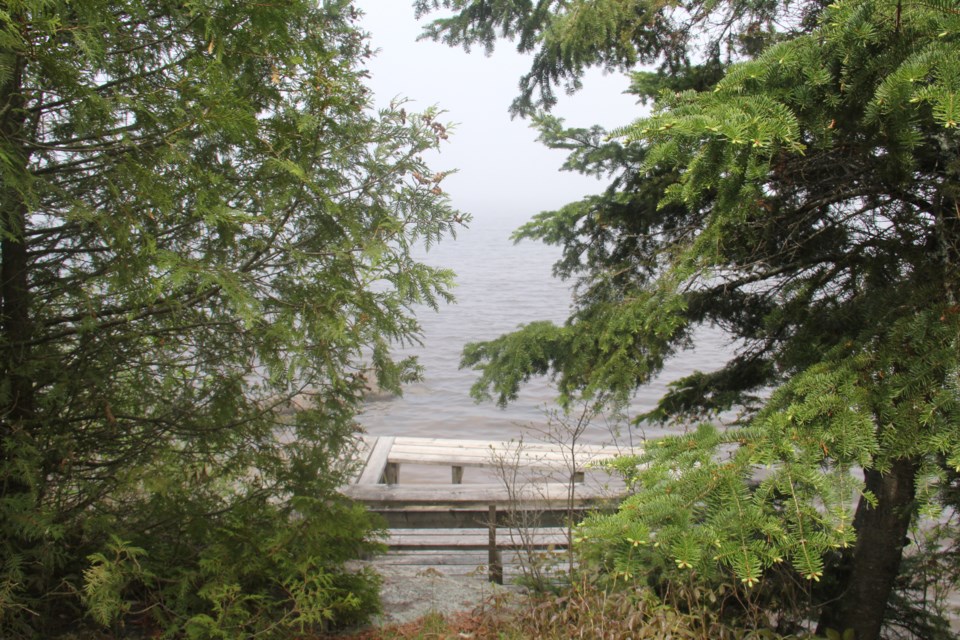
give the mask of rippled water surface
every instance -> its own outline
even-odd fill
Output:
[[[461,351],[465,343],[493,338],[534,320],[563,321],[569,309],[570,293],[567,284],[551,277],[551,265],[559,255],[559,249],[528,241],[514,245],[508,236],[520,223],[514,218],[476,216],[469,229],[460,232],[457,239],[444,241],[425,254],[426,263],[453,268],[457,273],[456,304],[442,307],[438,314],[427,308],[419,313],[424,332],[424,346],[403,350],[418,355],[426,370],[424,381],[406,387],[402,398],[373,398],[359,420],[370,434],[492,439],[517,438],[526,427],[542,428],[547,422],[544,409],[552,403],[556,393],[546,379],[532,380],[523,390],[518,400],[503,410],[491,402],[476,404],[468,394],[477,372],[458,369]],[[708,370],[717,367],[729,349],[719,332],[704,332],[695,351],[680,353],[667,367],[658,381],[637,393],[636,409],[651,409],[668,381],[696,369]],[[610,440],[609,428],[603,424],[591,425],[585,440],[597,442]]]

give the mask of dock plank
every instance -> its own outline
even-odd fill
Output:
[[[377,559],[376,566],[408,567],[415,571],[421,571],[432,568],[441,574],[460,575],[485,575],[488,563],[487,552],[478,550],[441,551],[398,550],[391,551]],[[502,560],[505,575],[510,576],[522,575],[522,565],[530,563],[529,553],[521,550],[503,549]],[[558,549],[542,553],[554,553],[559,560],[564,550]]]
[[[348,478],[351,484],[356,483],[362,474],[365,468],[372,450],[372,445],[376,438],[362,436],[355,439],[352,446],[344,454],[344,462],[350,470]]]
[[[453,447],[446,449],[435,447],[407,446],[396,443],[390,458],[397,461],[417,462],[422,456],[443,463],[449,464],[453,461],[462,459],[489,465],[492,458],[507,457],[512,457],[521,459],[567,461],[573,458],[586,461],[597,459],[608,459],[620,455],[616,452],[591,451],[587,450],[577,451],[575,456],[571,456],[569,452],[536,450],[517,450],[506,448],[489,447],[484,449]]]
[[[547,482],[527,485],[509,490],[502,484],[434,485],[430,484],[364,485],[358,484],[342,488],[342,492],[349,497],[373,505],[389,506],[422,505],[508,504],[520,500],[557,502],[567,500],[570,485],[566,483]],[[585,501],[594,501],[617,497],[619,492],[603,487],[584,486],[577,484],[574,491],[574,503],[579,504]]]
[[[534,454],[555,455],[568,455],[571,449],[568,445],[538,442],[471,440],[410,437],[397,436],[396,440],[397,450],[417,450],[432,453],[454,452],[458,451],[488,454],[493,451],[505,451],[510,452],[520,451]],[[629,450],[613,446],[582,444],[577,444],[572,450],[589,455],[611,456],[629,454]]]
[[[392,549],[413,549],[454,550],[467,549],[480,550],[489,548],[489,530],[484,528],[466,529],[434,529],[391,529],[385,543]],[[558,527],[534,528],[523,532],[507,528],[498,528],[496,542],[499,549],[516,549],[533,548],[537,549],[566,547],[568,543],[566,528]]]
[[[471,447],[482,447],[492,444],[508,444],[512,446],[521,445],[526,448],[538,448],[548,450],[555,450],[565,445],[537,440],[491,440],[460,438],[427,437],[417,436],[397,436],[397,441],[402,444],[411,444],[434,445],[447,447],[454,443],[460,446]],[[587,449],[620,451],[625,449],[614,445],[599,445],[580,442],[575,446]]]

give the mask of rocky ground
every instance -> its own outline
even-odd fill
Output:
[[[492,596],[504,596],[519,591],[519,587],[512,585],[499,586],[488,582],[484,571],[470,575],[445,575],[440,568],[399,567],[386,565],[374,567],[382,577],[381,595],[383,612],[374,623],[381,625],[405,623],[431,613],[450,614],[463,611],[470,611],[488,602]]]

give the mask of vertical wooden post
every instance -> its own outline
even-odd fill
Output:
[[[497,523],[497,513],[496,504],[489,505],[489,516],[488,529],[489,533],[488,550],[488,563],[489,581],[501,585],[503,584],[503,568],[501,555],[497,545],[496,535]]]
[[[463,466],[452,466],[452,484],[458,485],[462,484],[463,474]]]
[[[384,472],[384,480],[386,484],[399,484],[399,464],[389,462],[385,465]]]

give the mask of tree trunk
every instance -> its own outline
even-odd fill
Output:
[[[842,632],[848,629],[854,629],[856,640],[877,640],[879,636],[888,600],[899,572],[903,549],[914,510],[915,480],[919,465],[915,459],[896,459],[887,473],[865,470],[865,488],[876,496],[877,502],[875,508],[864,498],[860,499],[854,523],[857,534],[857,540],[844,582],[844,590],[837,600],[823,610],[818,627],[818,635],[823,635],[828,627]]]
[[[0,139],[7,155],[0,187],[0,227],[2,234],[0,245],[0,359],[0,373],[7,386],[0,400],[0,457],[5,463],[15,453],[7,450],[6,439],[28,428],[28,423],[34,415],[34,399],[29,344],[32,334],[29,294],[29,256],[26,238],[27,212],[25,193],[28,188],[27,154],[23,149],[26,117],[21,85],[24,61],[17,53],[3,52],[3,62],[10,70],[7,80],[0,85]],[[20,479],[4,477],[0,486],[0,495],[22,491],[27,487]]]

